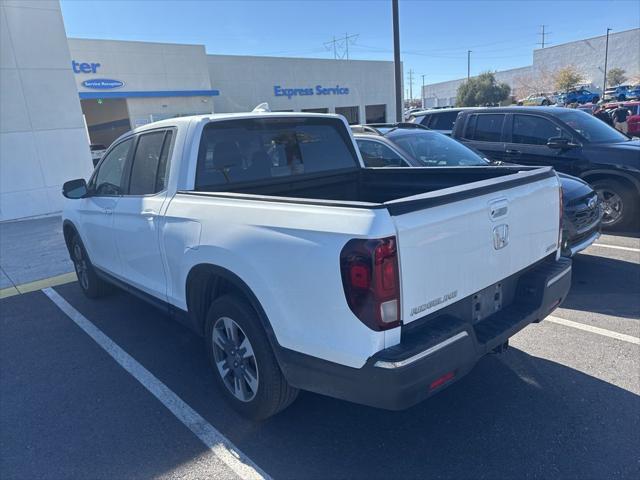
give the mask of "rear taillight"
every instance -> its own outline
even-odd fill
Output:
[[[399,274],[396,237],[388,237],[381,239],[354,239],[349,241],[341,251],[340,261],[343,286],[347,302],[351,310],[361,321],[372,329],[378,331],[389,329],[400,325],[400,313]]]

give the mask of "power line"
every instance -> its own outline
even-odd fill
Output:
[[[329,50],[333,49],[334,59],[349,59],[349,45],[354,44],[355,40],[359,37],[359,34],[351,34],[345,33],[345,36],[337,38],[334,36],[332,40],[324,43],[325,48]]]

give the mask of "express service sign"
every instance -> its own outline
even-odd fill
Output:
[[[285,96],[290,99],[294,96],[326,95],[349,95],[349,88],[338,85],[334,87],[324,87],[321,85],[316,85],[315,88],[310,87],[300,88],[284,88],[278,84],[273,87],[274,91],[274,96],[278,97]]]

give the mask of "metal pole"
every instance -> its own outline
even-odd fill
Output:
[[[468,50],[468,63],[467,80],[471,79],[470,78],[470,58],[471,50]]]
[[[393,33],[394,49],[395,86],[396,119],[397,123],[402,121],[402,76],[400,58],[399,18],[398,13],[398,0],[392,0]]]
[[[605,53],[604,74],[604,78],[603,83],[601,100],[605,99],[604,98],[606,88],[607,76],[607,71],[608,53],[609,33],[612,29],[611,28],[607,28],[606,39]]]
[[[425,104],[424,88],[425,84],[425,74],[423,74],[421,75],[422,79],[421,100],[421,106],[424,110]]]

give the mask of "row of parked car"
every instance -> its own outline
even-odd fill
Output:
[[[580,104],[578,105],[592,104],[597,104],[602,100],[606,102],[615,101],[623,102],[629,100],[640,98],[640,85],[619,85],[605,90],[603,99],[599,93],[590,91],[588,88],[580,87],[565,92],[543,93],[534,93],[517,102],[518,106],[542,106]]]

